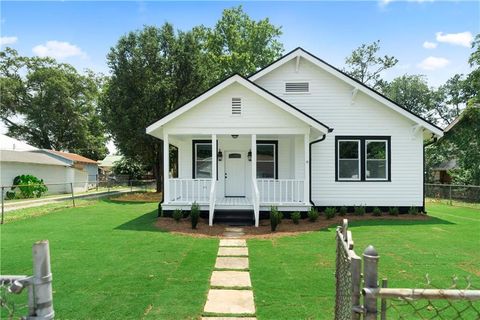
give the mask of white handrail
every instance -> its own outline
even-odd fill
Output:
[[[259,225],[259,221],[260,201],[260,196],[256,178],[252,178],[252,196],[254,212],[255,226],[258,227]]]
[[[304,180],[290,179],[257,179],[258,186],[260,195],[260,203],[269,203],[273,204],[278,203],[304,203]]]
[[[216,179],[212,179],[210,192],[209,207],[209,225],[212,226],[213,224],[214,215],[214,211],[216,199],[216,191],[215,193],[216,185]]]

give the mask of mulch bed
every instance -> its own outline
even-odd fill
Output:
[[[162,193],[150,192],[135,192],[131,193],[126,193],[118,196],[112,197],[109,199],[113,201],[124,202],[160,202],[162,198]]]
[[[372,220],[380,221],[385,220],[404,220],[408,221],[423,220],[430,220],[429,216],[423,214],[415,215],[404,214],[397,216],[384,215],[382,216],[374,216],[367,214],[363,216],[358,216],[348,215],[343,217],[339,216],[329,220],[322,216],[315,222],[311,222],[307,219],[302,219],[297,226],[289,219],[283,219],[275,232],[271,232],[270,227],[270,220],[260,220],[260,227],[250,226],[243,226],[244,238],[268,238],[295,235],[301,233],[317,231],[333,226],[340,225],[345,217],[350,221],[363,220],[361,221]],[[197,237],[221,237],[227,226],[217,224],[210,227],[207,219],[200,219],[196,229],[191,229],[191,224],[188,218],[183,219],[177,223],[173,218],[167,217],[159,217],[155,226],[162,230],[168,231],[173,233],[187,235]]]

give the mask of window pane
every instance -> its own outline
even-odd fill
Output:
[[[386,179],[386,160],[367,160],[366,173],[366,177],[370,179]]]
[[[339,178],[344,179],[359,179],[359,160],[339,160]]]
[[[196,161],[196,171],[195,178],[211,178],[212,166],[212,162],[210,161]]]
[[[196,159],[199,160],[211,160],[212,154],[212,148],[211,144],[196,144],[197,155]]]
[[[257,162],[257,178],[261,178],[259,179],[266,178],[274,178],[274,162]]]
[[[386,159],[386,145],[385,141],[371,141],[367,142],[367,159]]]
[[[339,141],[339,158],[342,159],[358,159],[358,149],[359,141]]]
[[[274,159],[274,145],[270,144],[271,145],[263,144],[258,144],[257,147],[257,160],[260,161],[273,161]]]

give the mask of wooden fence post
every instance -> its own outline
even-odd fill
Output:
[[[75,207],[75,203],[74,188],[72,181],[70,184],[71,188],[71,192],[72,198],[73,207]]]
[[[4,222],[4,196],[5,198],[4,192],[4,188],[2,185],[1,190],[1,224],[5,223]]]
[[[370,245],[365,250],[363,254],[364,278],[364,287],[369,288],[378,288],[378,264],[379,256],[377,252],[374,247]],[[376,297],[366,296],[364,296],[365,318],[367,320],[372,320],[377,319],[377,301]]]
[[[39,319],[53,319],[54,315],[53,305],[52,282],[52,278],[50,262],[49,244],[48,240],[43,240],[35,243],[33,247],[33,271],[34,309],[36,314],[34,316]]]

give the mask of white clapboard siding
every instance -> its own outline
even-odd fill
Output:
[[[392,110],[358,91],[352,104],[352,87],[341,80],[322,70],[304,59],[300,59],[298,73],[295,69],[295,59],[256,80],[257,84],[272,92],[330,127],[334,128],[333,132],[327,135],[325,140],[315,145],[312,150],[312,199],[317,206],[340,205],[400,206],[422,206],[423,189],[422,185],[423,179],[423,140],[421,136],[412,137],[411,127],[414,123]],[[380,135],[391,136],[391,150],[392,154],[391,173],[392,182],[335,182],[335,156],[334,147],[335,135]],[[310,92],[306,94],[285,94],[285,81],[308,81]],[[301,173],[297,168],[297,175]]]

